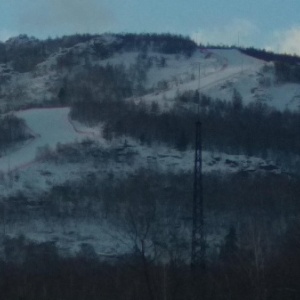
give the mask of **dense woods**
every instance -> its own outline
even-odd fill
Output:
[[[276,77],[279,82],[287,82],[300,83],[300,65],[298,64],[291,64],[284,62],[275,62],[275,73]]]
[[[89,247],[82,245],[82,249],[76,256],[67,258],[59,257],[54,244],[46,243],[40,245],[29,243],[21,238],[6,241],[6,249],[9,260],[1,263],[0,277],[1,281],[0,292],[1,297],[8,300],[23,299],[76,299],[80,300],[89,299],[137,299],[189,299],[196,296],[206,299],[231,299],[238,300],[243,299],[250,300],[255,299],[280,300],[297,299],[300,291],[297,279],[300,271],[296,268],[299,262],[295,238],[300,233],[293,228],[288,238],[280,240],[276,256],[268,260],[269,264],[261,269],[257,269],[250,255],[240,254],[238,250],[225,260],[220,258],[217,264],[212,264],[206,273],[205,280],[206,290],[203,294],[203,286],[197,285],[197,290],[193,293],[188,268],[177,260],[164,265],[149,262],[144,266],[140,254],[136,253],[131,256],[117,258],[107,262],[97,260]],[[18,257],[18,261],[12,259],[14,254]],[[149,276],[145,278],[145,269]],[[152,292],[149,296],[149,287]]]
[[[62,48],[70,48],[77,44],[92,41],[92,54],[99,58],[106,58],[118,52],[127,51],[151,51],[168,54],[182,54],[190,57],[198,45],[189,38],[178,35],[164,34],[117,34],[111,35],[116,41],[107,44],[101,35],[77,34],[53,39],[49,38],[45,40],[41,40],[25,35],[21,35],[15,38],[10,39],[4,43],[0,42],[0,63],[11,63],[14,70],[22,73],[34,70],[37,64],[41,62],[52,54],[58,51]],[[70,52],[66,51],[64,56],[59,58],[65,62],[71,60]]]
[[[300,148],[299,132],[300,128],[300,113],[287,111],[281,112],[273,110],[259,103],[255,103],[244,106],[239,98],[234,96],[231,102],[216,100],[203,96],[201,100],[200,119],[203,124],[203,143],[205,149],[235,154],[259,155],[266,158],[271,152],[284,155],[288,160],[289,155],[298,155]],[[194,124],[197,117],[196,113],[185,108],[184,104],[189,103],[191,105],[195,99],[195,94],[191,93],[185,96],[178,96],[178,106],[168,112],[160,112],[157,103],[152,103],[150,107],[143,104],[134,104],[134,102],[118,100],[114,101],[106,100],[78,101],[73,104],[71,114],[72,118],[85,122],[104,122],[104,136],[108,138],[122,136],[131,136],[147,144],[159,142],[178,149],[183,150],[193,146],[194,140]]]
[[[206,218],[206,232],[213,236],[217,233],[219,237],[216,243],[209,245],[207,249],[207,266],[204,275],[205,281],[196,281],[196,290],[192,285],[189,268],[190,240],[182,226],[190,226],[191,198],[192,191],[191,182],[192,174],[160,174],[150,170],[143,169],[123,180],[110,176],[100,181],[95,178],[88,178],[62,186],[55,186],[46,197],[42,196],[38,207],[31,211],[29,216],[23,213],[24,218],[36,218],[37,214],[62,226],[67,226],[68,219],[75,218],[78,222],[82,217],[95,220],[103,218],[113,219],[126,231],[132,244],[132,251],[124,256],[99,257],[89,243],[82,243],[76,254],[72,256],[62,256],[54,242],[34,243],[21,236],[14,238],[7,238],[4,242],[4,258],[1,262],[0,278],[2,283],[0,287],[0,295],[6,299],[51,299],[55,298],[68,299],[98,299],[100,295],[102,299],[179,299],[197,296],[206,299],[296,299],[300,292],[297,279],[299,275],[298,254],[300,228],[297,219],[299,212],[299,179],[290,179],[284,176],[239,174],[224,177],[218,174],[211,174],[204,177],[204,190]],[[220,222],[224,230],[220,235]],[[10,199],[7,203],[11,204],[15,199]]]
[[[273,61],[278,62],[282,62],[290,64],[296,64],[300,63],[300,57],[295,55],[282,54],[276,53],[262,49],[248,48],[243,48],[239,50],[246,54],[265,61],[271,62]]]
[[[32,137],[28,131],[25,122],[21,119],[13,115],[7,115],[5,116],[0,118],[0,150],[4,150],[9,146],[17,142],[20,142]]]

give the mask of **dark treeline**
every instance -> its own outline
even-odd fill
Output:
[[[167,54],[184,54],[189,57],[197,48],[197,44],[188,37],[184,37],[180,35],[168,34],[156,34],[126,34],[116,35],[122,39],[122,49],[129,51],[132,50],[147,50]]]
[[[59,299],[63,300],[108,299],[135,299],[156,300],[171,299],[175,300],[199,298],[215,300],[219,299],[246,300],[283,300],[298,299],[300,294],[298,279],[300,275],[299,270],[299,237],[300,229],[299,224],[293,224],[284,236],[279,239],[273,256],[268,258],[260,256],[261,246],[259,242],[253,246],[254,252],[241,248],[237,243],[237,237],[234,229],[230,229],[222,244],[219,257],[213,262],[208,262],[204,273],[192,283],[188,264],[175,259],[163,264],[150,258],[137,251],[130,254],[104,261],[100,260],[90,244],[82,244],[76,255],[65,257],[60,256],[54,242],[48,242],[39,244],[28,241],[21,236],[17,238],[7,238],[4,242],[4,258],[0,262],[0,298],[8,300]]]
[[[160,220],[164,222],[167,217],[175,221],[180,214],[179,220],[191,218],[192,205],[193,176],[191,172],[175,174],[171,172],[161,173],[148,169],[141,169],[125,178],[118,178],[112,173],[100,178],[92,174],[78,181],[70,181],[53,187],[34,202],[30,201],[27,195],[21,193],[5,198],[7,222],[11,222],[24,218],[33,218],[36,212],[36,217],[54,218],[56,221],[73,218],[80,220],[86,218],[98,218],[100,213],[102,218],[118,220],[126,216],[126,212],[132,208],[137,213],[139,208],[143,211],[145,209],[154,210],[158,217],[166,216]],[[279,219],[286,223],[300,213],[299,197],[300,193],[299,177],[291,178],[284,174],[282,175],[241,172],[233,175],[204,174],[203,178],[205,209],[208,213],[215,212],[221,215],[232,214],[232,220],[244,219],[248,216],[260,214],[275,223]],[[110,154],[105,150],[101,151],[97,150],[89,153],[90,157],[97,159],[99,165],[105,167],[104,160],[111,162],[115,159],[115,153]],[[78,161],[89,158],[81,152],[81,156],[75,155],[73,160]],[[68,156],[72,155],[70,149],[65,151]],[[276,231],[276,228],[270,228],[270,231]]]
[[[89,58],[85,59],[85,64],[81,70],[75,69],[74,73],[66,75],[62,78],[57,97],[57,101],[61,104],[65,105],[80,101],[99,101],[102,99],[116,100],[121,99],[135,95],[143,95],[146,91],[145,84],[147,80],[147,75],[150,68],[158,65],[163,68],[166,60],[161,56],[150,56],[146,53],[138,53],[133,63],[129,67],[122,64],[114,65],[106,64],[105,66],[97,65],[93,65]],[[77,67],[79,57],[70,51],[57,59],[57,68],[62,71],[66,70],[70,70]],[[103,51],[98,49],[101,53],[96,55],[106,55]]]
[[[43,61],[52,54],[64,48],[71,48],[77,44],[92,41],[91,48],[96,56],[102,59],[106,58],[117,52],[124,51],[153,51],[166,54],[182,54],[190,57],[198,45],[189,38],[178,35],[166,34],[110,34],[116,39],[109,43],[105,42],[105,35],[76,34],[52,39],[41,40],[23,35],[10,39],[4,43],[0,43],[0,63],[6,63],[10,62],[14,70],[20,72],[28,72],[33,70],[37,64]],[[62,59],[66,60],[71,58],[72,53],[67,51]],[[86,54],[87,57],[89,50]]]
[[[9,39],[4,43],[0,43],[0,63],[6,63],[11,62],[12,66],[15,71],[22,72],[28,72],[33,70],[37,64],[43,61],[52,54],[58,51],[63,48],[69,48],[75,46],[76,44],[86,42],[98,36],[96,35],[91,35],[87,34],[83,35],[78,34],[74,35],[60,37],[55,39],[49,38],[45,40],[39,40],[33,37],[29,37],[25,34]]]
[[[122,229],[126,243],[132,245],[132,253],[146,259],[156,265],[163,261],[180,264],[181,268],[186,268],[190,253],[190,234],[192,210],[192,173],[158,173],[152,170],[142,169],[123,179],[110,174],[101,180],[94,176],[88,176],[79,181],[57,185],[34,202],[25,195],[19,195],[6,199],[5,215],[7,225],[18,221],[34,219],[61,227],[64,232],[70,230],[69,224],[80,226],[82,220],[96,224],[100,220],[104,220]],[[244,282],[255,280],[246,276],[253,276],[252,271],[259,272],[260,276],[275,264],[279,263],[277,260],[283,246],[285,253],[290,252],[297,258],[296,248],[299,229],[295,223],[299,218],[300,210],[299,198],[300,190],[299,178],[291,179],[284,175],[264,175],[241,173],[231,175],[205,174],[203,178],[205,213],[205,231],[208,237],[207,260],[211,268],[222,269],[225,265],[228,269],[248,268],[242,274]],[[285,276],[282,269],[277,276]],[[289,260],[290,256],[279,258]],[[235,258],[232,264],[230,259]]]
[[[284,153],[298,154],[300,150],[300,113],[287,111],[283,112],[275,111],[260,103],[253,103],[246,106],[242,105],[241,98],[236,93],[231,102],[216,100],[203,96],[201,102],[200,117],[203,127],[203,141],[205,149],[221,151],[235,154],[260,155],[267,158],[268,151]],[[78,101],[72,105],[71,117],[83,122],[104,122],[104,137],[109,138],[116,136],[129,135],[145,143],[162,142],[170,146],[183,150],[194,144],[194,129],[196,117],[196,112],[177,107],[167,112],[159,112],[158,104],[154,103],[150,108],[142,104],[135,105],[131,102],[102,100],[104,101]],[[192,103],[195,99],[191,92],[187,97],[180,96],[178,100],[183,105],[188,102]]]
[[[31,137],[31,136],[28,132],[27,127],[24,120],[16,117],[17,116],[11,115],[7,115],[5,116],[0,118],[0,149],[2,150],[6,147],[13,143],[23,141]]]
[[[289,82],[300,83],[300,67],[299,63],[297,64],[292,64],[284,62],[275,62],[275,71],[276,79],[280,82]]]
[[[275,68],[275,75],[278,82],[291,82],[300,83],[300,57],[295,55],[282,54],[278,54],[264,50],[260,50],[252,48],[248,48],[246,49],[240,49],[240,51],[246,54],[265,61],[270,62],[274,62]]]
[[[110,45],[106,45],[106,49],[111,52],[122,51],[152,51],[167,54],[182,54],[189,56],[196,50],[197,44],[188,37],[172,34],[160,34],[152,33],[136,34],[124,33],[122,34],[107,34],[117,38]],[[100,38],[94,42],[95,50],[98,47],[105,47],[105,43],[101,43],[101,37],[105,37],[105,35],[80,35],[76,35],[66,36],[54,39],[49,39],[44,41],[52,49],[57,51],[61,47],[69,48],[79,43],[86,42],[90,40]]]
[[[39,42],[39,40],[35,39],[30,39],[25,35],[21,35],[19,43],[15,43],[13,39],[8,40],[6,43],[0,43],[0,63],[7,63],[11,62],[13,69],[19,72],[24,72],[31,71],[39,63],[43,61],[46,57],[45,47],[43,43]]]
[[[282,62],[290,64],[299,64],[300,62],[300,57],[295,55],[281,54],[276,53],[262,49],[248,48],[244,49],[240,49],[240,51],[250,56],[252,56],[256,58],[270,62],[271,61],[278,62]]]
[[[169,222],[168,218],[174,217],[174,222],[177,222],[175,217],[178,213],[183,218],[188,218],[190,213],[191,186],[188,182],[192,180],[192,175],[188,173],[177,174],[171,173],[158,173],[148,169],[142,169],[124,179],[115,177],[113,173],[99,179],[93,173],[80,180],[67,182],[54,186],[47,192],[33,202],[29,199],[27,195],[20,192],[5,199],[6,206],[0,206],[1,213],[5,208],[6,222],[10,224],[21,219],[40,218],[44,218],[47,220],[53,220],[58,223],[73,219],[82,220],[86,219],[93,220],[99,218],[106,218],[116,221],[126,218],[133,208],[135,214],[151,211],[157,213],[157,217],[164,215],[167,217],[161,219],[161,222]],[[97,159],[97,163],[103,165],[103,160],[107,163],[112,163],[116,158],[116,152],[98,151],[89,153],[90,157]],[[90,159],[85,155],[80,154],[82,157],[74,155],[76,161]],[[70,156],[73,154],[66,150],[67,155]]]
[[[299,241],[300,227],[298,222],[299,210],[299,178],[291,179],[283,175],[254,176],[250,174],[237,174],[224,176],[215,174],[205,175],[203,179],[206,222],[206,232],[212,237],[221,229],[213,223],[222,223],[222,228],[228,228],[217,245],[209,245],[206,270],[202,279],[196,280],[196,289],[192,284],[189,269],[188,256],[181,253],[189,253],[190,240],[186,233],[183,235],[177,230],[178,224],[191,222],[192,174],[160,174],[150,170],[143,169],[122,180],[111,175],[100,181],[95,177],[84,178],[81,182],[71,183],[54,187],[50,193],[41,197],[40,205],[46,205],[44,216],[63,223],[63,219],[82,217],[90,209],[94,214],[93,219],[101,218],[100,214],[115,218],[119,223],[122,218],[122,228],[128,231],[135,247],[127,255],[100,260],[92,246],[86,243],[82,244],[76,255],[62,257],[54,242],[33,243],[21,236],[17,238],[6,238],[4,242],[4,256],[0,263],[0,297],[7,300],[14,299],[104,299],[189,299],[193,298],[210,299],[284,300],[298,299],[300,291],[298,282],[300,257],[299,252]],[[151,241],[150,245],[156,252],[147,252],[143,246],[146,240]],[[97,209],[84,201],[83,198],[93,201]],[[229,220],[223,217],[230,212]],[[48,205],[53,200],[52,210]],[[8,204],[12,203],[13,199],[9,199]],[[85,215],[91,220],[92,215]],[[211,216],[215,214],[215,221]]]
[[[101,99],[106,98],[111,100],[122,99],[131,96],[135,82],[133,77],[132,80],[128,80],[128,75],[123,65],[118,65],[114,66],[110,65],[104,66],[88,66],[72,78],[65,77],[63,80],[57,96],[57,101],[62,105],[70,104],[73,102],[92,101],[94,104],[96,97]],[[91,119],[92,123],[96,117],[92,117]],[[66,67],[66,64],[62,64],[61,67]]]

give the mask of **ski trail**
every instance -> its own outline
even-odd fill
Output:
[[[10,173],[27,168],[44,159],[46,157],[41,154],[41,156],[37,157],[37,151],[45,147],[49,149],[55,149],[58,143],[64,144],[82,140],[87,137],[91,137],[95,138],[97,134],[90,132],[76,129],[69,117],[70,107],[63,107],[61,108],[42,108],[30,109],[16,112],[16,116],[24,119],[31,133],[34,137],[31,142],[26,143],[16,150],[1,157],[0,158],[0,171],[6,173]]]

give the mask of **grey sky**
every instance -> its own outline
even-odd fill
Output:
[[[299,17],[300,1],[292,0],[283,1],[275,0],[184,0],[78,0],[2,0],[0,4],[0,39],[4,40],[12,36],[23,33],[41,38],[52,37],[75,33],[131,32],[167,32],[188,35],[200,42],[205,43],[239,44],[246,46],[262,47],[282,52],[300,53],[300,21]]]

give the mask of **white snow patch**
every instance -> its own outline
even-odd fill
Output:
[[[25,120],[28,126],[37,137],[29,143],[25,144],[22,148],[14,152],[8,154],[0,158],[0,170],[3,172],[7,172],[24,167],[35,161],[37,152],[38,149],[46,146],[53,150],[56,147],[58,143],[64,144],[76,141],[80,141],[88,135],[88,132],[75,130],[72,124],[69,120],[69,114],[70,108],[67,107],[63,108],[32,109],[17,112],[15,115]]]

